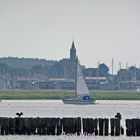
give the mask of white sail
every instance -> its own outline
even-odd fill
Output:
[[[89,94],[89,90],[88,89],[83,75],[82,72],[81,68],[79,63],[77,61],[77,95],[84,95]]]
[[[95,99],[89,95],[87,94],[89,94],[89,90],[88,89],[83,75],[82,72],[81,68],[79,63],[77,61],[77,94],[78,96],[73,98],[63,99],[63,102],[66,104],[80,104],[78,105],[83,104],[81,105],[86,104],[95,104]]]

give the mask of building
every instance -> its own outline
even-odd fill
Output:
[[[77,58],[76,54],[76,50],[75,45],[73,40],[72,45],[70,51],[70,61],[75,62]]]

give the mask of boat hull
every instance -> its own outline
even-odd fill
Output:
[[[64,104],[74,104],[85,105],[92,104],[96,104],[96,103],[95,99],[91,98],[88,94],[88,96],[86,95],[84,96],[79,96],[75,98],[64,99],[62,100]]]

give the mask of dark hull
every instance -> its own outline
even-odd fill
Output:
[[[85,95],[86,96],[79,96],[75,98],[64,99],[62,100],[64,104],[74,104],[85,105],[92,104],[96,104],[96,103],[95,99],[94,99],[89,96]]]

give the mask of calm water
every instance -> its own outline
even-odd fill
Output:
[[[108,101],[110,100],[104,101],[96,101],[99,103],[95,105],[64,105],[61,100],[20,100],[22,101],[17,100],[13,100],[9,101],[10,100],[5,100],[1,102],[0,103],[0,116],[3,117],[15,117],[15,113],[17,112],[21,112],[21,110],[24,114],[24,117],[75,117],[87,117],[97,118],[101,117],[102,118],[106,117],[109,118],[114,117],[117,112],[120,112],[122,115],[122,125],[125,129],[124,120],[127,118],[135,118],[140,117],[140,101]],[[72,140],[89,140],[93,139],[98,140],[105,140],[103,139],[112,140],[119,140],[117,139],[124,140],[136,140],[140,139],[140,137],[128,137],[124,136],[118,137],[113,137],[109,136],[105,137],[85,137],[79,136],[81,137],[72,136],[74,137],[56,136],[0,136],[0,140],[15,140],[13,139],[22,140]]]

